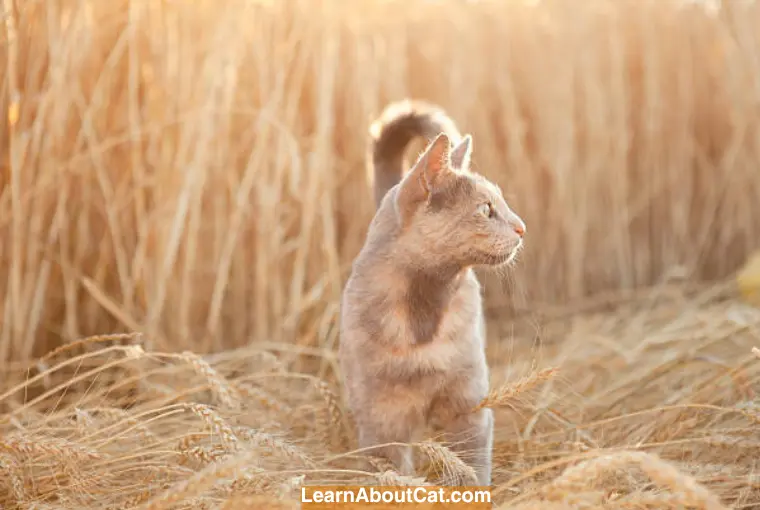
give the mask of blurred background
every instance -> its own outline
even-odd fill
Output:
[[[365,157],[368,124],[388,102],[408,97],[438,102],[475,140],[474,168],[498,182],[528,226],[527,248],[508,278],[484,275],[489,309],[498,317],[558,305],[601,293],[634,289],[675,277],[709,281],[730,275],[760,243],[760,8],[755,1],[697,2],[667,0],[422,1],[368,0],[357,2],[314,1],[59,0],[54,2],[5,0],[3,74],[0,194],[0,360],[23,361],[82,336],[115,331],[143,331],[155,348],[209,352],[266,340],[335,346],[340,290],[374,211]]]
[[[372,182],[365,160],[369,125],[389,102],[411,97],[439,104],[474,141],[473,168],[501,185],[511,206],[527,222],[526,249],[506,274],[481,273],[487,305],[492,394],[481,404],[496,409],[493,455],[493,501],[510,509],[760,508],[757,430],[760,416],[760,335],[760,262],[760,180],[760,3],[755,1],[619,0],[3,0],[0,63],[0,380],[0,507],[11,509],[194,508],[297,508],[298,486],[324,482],[421,484],[375,463],[374,471],[359,462],[335,357],[341,291],[374,212]],[[434,467],[426,473],[468,475],[460,459],[438,443],[424,443],[415,450]],[[424,145],[419,141],[408,151],[409,162]]]

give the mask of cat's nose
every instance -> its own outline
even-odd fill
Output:
[[[526,226],[522,219],[515,215],[511,219],[510,223],[514,231],[518,236],[522,238],[525,234]]]

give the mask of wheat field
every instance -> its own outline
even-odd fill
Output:
[[[403,477],[356,446],[351,416],[345,409],[335,355],[340,292],[373,214],[372,183],[365,162],[368,125],[389,101],[412,97],[439,103],[474,140],[474,167],[499,184],[527,225],[526,248],[507,275],[483,273],[493,391],[482,404],[496,409],[493,493],[496,507],[508,509],[759,508],[760,504],[760,309],[735,282],[737,272],[760,244],[760,5],[753,1],[575,0],[228,0],[3,0],[0,213],[0,509],[298,508],[298,487],[314,483],[399,484],[471,483],[471,469],[432,436],[414,446],[422,465],[417,478]]]

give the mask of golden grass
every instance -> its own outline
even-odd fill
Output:
[[[80,343],[47,358],[45,366],[9,372],[14,384],[0,396],[0,505],[4,508],[233,508],[233,502],[256,497],[296,505],[300,484],[353,483],[374,485],[473,484],[473,469],[432,436],[414,446],[422,469],[416,478],[403,477],[381,462],[369,462],[372,450],[357,450],[351,419],[340,403],[342,390],[332,376],[321,379],[297,370],[298,358],[315,356],[306,348],[285,362],[289,349],[254,345],[200,357],[143,350],[139,338],[124,346],[107,337]],[[509,325],[511,336],[492,333],[488,354],[493,368],[493,393],[484,403],[496,411],[493,496],[499,508],[753,508],[760,504],[756,459],[760,453],[759,426],[760,361],[753,352],[760,330],[760,310],[740,302],[732,285],[691,289],[675,286],[659,287],[619,305],[616,312],[592,311],[544,320],[537,339],[534,321],[521,319]],[[335,353],[326,349],[319,354],[327,365],[333,361]],[[325,426],[335,430],[335,441],[324,440]],[[280,363],[261,363],[275,355]]]
[[[143,331],[155,349],[204,353],[270,340],[334,348],[339,295],[351,262],[361,244],[374,207],[364,159],[369,123],[389,101],[411,96],[440,103],[475,140],[475,167],[500,183],[528,226],[527,247],[510,279],[486,278],[489,307],[502,313],[558,304],[590,295],[656,283],[676,270],[690,277],[709,280],[729,275],[760,242],[757,101],[760,8],[753,2],[730,2],[717,12],[680,0],[584,0],[582,8],[573,0],[323,1],[317,10],[312,0],[163,1],[6,0],[3,106],[9,120],[0,127],[4,166],[0,183],[0,262],[7,278],[0,279],[0,359],[27,361],[65,342],[107,331]]]
[[[493,391],[481,405],[495,409],[494,496],[502,508],[751,508],[760,504],[757,473],[760,375],[759,311],[742,302],[731,285],[697,283],[729,277],[760,243],[760,116],[756,113],[760,95],[760,4],[728,1],[715,12],[707,3],[672,0],[438,0],[312,1],[4,0],[0,200],[0,392],[0,508],[292,508],[302,483],[337,482],[398,485],[470,480],[471,470],[445,446],[429,440],[414,445],[427,470],[410,479],[356,450],[351,416],[345,412],[335,357],[340,291],[373,212],[371,183],[364,167],[368,124],[389,101],[411,96],[440,103],[475,140],[475,168],[498,182],[527,224],[527,247],[508,279],[485,274]],[[741,295],[755,295],[757,282],[745,276]]]

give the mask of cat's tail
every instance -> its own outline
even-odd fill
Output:
[[[441,133],[445,133],[455,145],[461,139],[461,135],[453,120],[447,115],[443,109],[433,104],[422,101],[408,99],[389,104],[370,127],[370,135],[369,160],[372,164],[374,176],[374,191],[376,207],[379,207],[385,194],[402,179],[404,173],[403,164],[404,151],[411,140],[419,135],[429,142]]]

